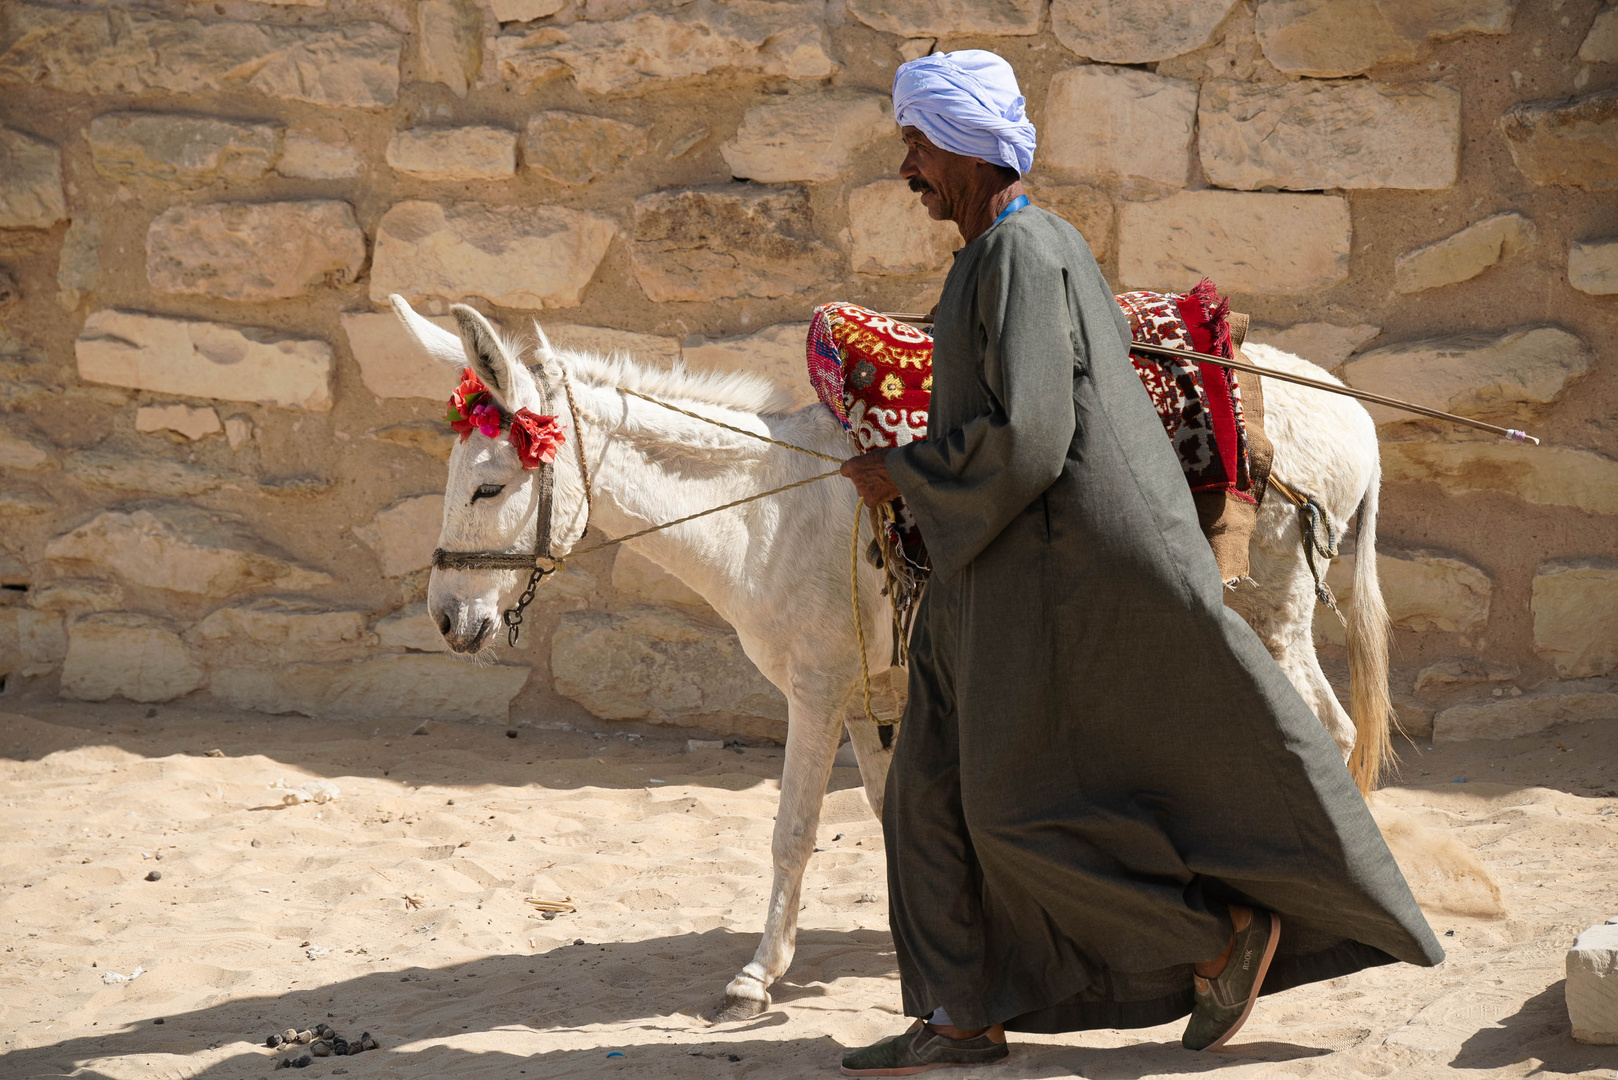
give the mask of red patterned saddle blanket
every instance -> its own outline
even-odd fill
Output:
[[[932,337],[926,331],[854,304],[829,303],[814,310],[806,346],[809,377],[820,398],[850,433],[861,450],[902,445],[925,436],[931,388]],[[1247,502],[1256,502],[1241,390],[1233,371],[1211,363],[1152,357],[1133,352],[1129,355],[1156,409],[1193,492],[1218,491]],[[1135,340],[1234,358],[1227,301],[1210,281],[1204,280],[1187,294],[1132,292],[1116,296]]]

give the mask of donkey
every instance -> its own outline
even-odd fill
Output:
[[[565,556],[591,525],[614,538],[825,472],[828,464],[709,424],[623,392],[629,389],[726,424],[840,459],[851,454],[847,433],[820,403],[792,411],[784,395],[758,376],[652,369],[623,356],[606,357],[552,348],[536,323],[539,343],[528,362],[475,309],[455,305],[459,336],[426,320],[395,294],[391,305],[417,344],[451,368],[471,367],[508,415],[524,408],[559,416],[569,436],[551,467],[550,555]],[[634,547],[699,593],[733,626],[747,655],[788,700],[788,723],[779,808],[772,839],[773,881],[763,938],[751,962],[728,984],[716,1020],[756,1016],[769,1006],[768,987],[785,972],[793,956],[802,876],[814,844],[821,805],[850,704],[862,678],[851,606],[850,535],[859,506],[853,486],[835,477],[634,539]],[[1387,617],[1377,580],[1375,538],[1380,469],[1374,424],[1361,406],[1347,398],[1268,379],[1263,387],[1276,476],[1317,497],[1338,531],[1358,509],[1358,537],[1348,627],[1353,718],[1340,706],[1316,658],[1311,632],[1316,596],[1292,506],[1275,497],[1265,499],[1251,544],[1251,580],[1226,593],[1354,764],[1361,789],[1371,790],[1388,745]],[[504,440],[474,434],[451,452],[440,548],[453,552],[533,552],[539,536],[540,472],[522,470],[516,450]],[[510,570],[434,569],[428,587],[428,610],[452,651],[471,655],[493,646],[502,609],[526,579]],[[883,574],[860,559],[854,589],[872,675],[890,668],[893,641]],[[891,752],[863,714],[846,722],[868,801],[879,817]],[[1277,348],[1248,343],[1243,349],[1255,363],[1328,381],[1330,374]]]

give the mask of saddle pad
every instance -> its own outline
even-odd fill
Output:
[[[897,446],[925,436],[931,385],[931,336],[922,330],[853,304],[831,303],[814,310],[806,347],[810,378],[820,398],[850,433],[861,450]],[[1224,491],[1246,501],[1255,502],[1240,388],[1233,372],[1216,364],[1129,354],[1158,414],[1193,491]],[[1136,340],[1233,358],[1228,303],[1206,279],[1187,295],[1131,291],[1116,297]]]

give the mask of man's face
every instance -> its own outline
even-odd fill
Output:
[[[960,221],[959,214],[966,209],[965,198],[972,189],[982,162],[978,159],[968,157],[944,150],[931,143],[921,130],[913,126],[905,126],[900,131],[908,152],[900,168],[900,177],[908,181],[911,190],[921,194],[921,202],[934,220]]]

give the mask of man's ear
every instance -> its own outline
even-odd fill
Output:
[[[466,360],[490,392],[503,407],[510,411],[515,401],[519,366],[507,351],[491,324],[476,310],[464,304],[456,304],[451,307],[451,314],[457,319]]]

